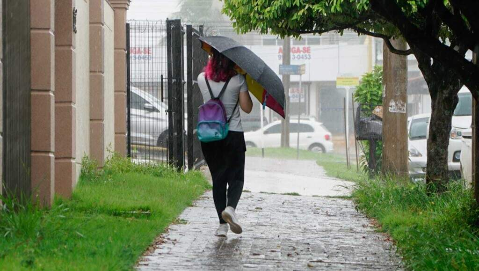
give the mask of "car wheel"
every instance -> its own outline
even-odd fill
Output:
[[[158,138],[157,142],[157,146],[160,147],[167,148],[168,146],[168,130],[166,130],[162,132]]]
[[[311,145],[308,149],[313,152],[318,153],[325,153],[326,151],[324,147],[320,144],[316,143],[316,144]]]
[[[168,130],[164,130],[160,135],[157,140],[157,146],[159,147],[168,148],[169,135],[169,131]],[[187,140],[187,136],[185,131],[184,133],[184,141],[186,144]]]
[[[256,144],[255,144],[252,142],[248,141],[247,143],[246,141],[246,147],[255,148],[257,147]]]

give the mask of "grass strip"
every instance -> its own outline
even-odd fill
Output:
[[[108,161],[103,170],[96,170],[96,165],[88,160],[84,161],[81,179],[70,200],[56,199],[54,204],[49,210],[37,208],[34,204],[19,205],[11,199],[4,198],[4,209],[0,215],[0,270],[132,270],[137,260],[159,234],[171,223],[175,221],[176,217],[208,188],[209,184],[199,172],[179,173],[172,169],[161,165],[137,165],[126,159],[115,156]]]
[[[315,160],[319,166],[323,167],[326,172],[327,176],[355,182],[366,179],[368,177],[361,170],[357,171],[356,164],[352,164],[350,169],[348,169],[345,157],[341,155],[330,153],[317,153],[305,150],[300,150],[299,155],[299,160]],[[269,158],[284,159],[288,159],[293,160],[297,159],[297,151],[293,148],[265,148],[265,157]],[[260,157],[262,153],[260,148],[248,148],[246,155],[254,157]]]
[[[415,270],[479,270],[479,230],[476,226],[479,213],[474,203],[472,191],[463,187],[459,182],[454,182],[449,185],[447,193],[428,195],[424,184],[418,184],[407,182],[372,180],[358,182],[357,188],[353,193],[353,197],[359,209],[363,211],[369,216],[375,218],[379,223],[380,230],[386,232],[394,239],[408,269]]]

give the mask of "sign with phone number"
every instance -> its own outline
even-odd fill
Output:
[[[309,46],[300,47],[298,46],[296,46],[291,47],[291,59],[294,60],[310,60],[311,58],[311,47]],[[278,60],[282,60],[283,56],[283,48],[281,47],[279,47],[278,54]]]

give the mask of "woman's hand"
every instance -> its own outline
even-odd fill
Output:
[[[253,103],[250,96],[249,91],[239,92],[239,103],[241,108],[244,112],[249,114],[252,110],[253,106]]]

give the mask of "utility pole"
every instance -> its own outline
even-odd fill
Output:
[[[479,131],[479,126],[478,122],[479,116],[479,105],[477,100],[473,98],[472,131],[472,181],[474,188],[474,196],[477,203],[479,204],[479,179],[476,173],[479,172],[479,160],[476,155],[479,153],[479,144],[477,144],[477,138]],[[479,44],[476,44],[473,56],[473,60],[474,64],[479,65]],[[479,90],[471,90],[474,91],[479,91]]]
[[[290,135],[289,130],[290,132],[289,125],[290,121],[289,112],[289,101],[290,75],[286,74],[281,75],[285,93],[285,113],[286,111],[285,117],[282,121],[281,143],[281,147],[286,148],[290,148]],[[285,37],[283,41],[283,46],[282,65],[290,65],[290,61],[291,45],[289,37]]]
[[[407,129],[407,56],[403,56],[391,53],[384,43],[383,52],[383,56],[384,62],[383,66],[384,72],[383,79],[383,83],[385,87],[383,95],[383,141],[382,170],[383,174],[402,178],[408,176],[408,152]],[[404,40],[394,39],[390,41],[396,49],[403,50],[407,50],[407,45]]]

